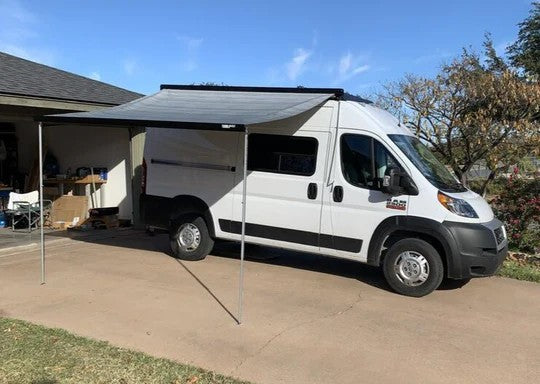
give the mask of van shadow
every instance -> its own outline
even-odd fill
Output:
[[[386,281],[381,268],[369,265],[352,260],[336,258],[322,255],[292,251],[283,249],[250,244],[246,244],[245,255],[246,260],[258,263],[281,266],[290,268],[299,269],[328,274],[356,280],[380,289],[390,292],[395,293],[390,287]],[[234,259],[238,259],[240,254],[240,243],[221,241],[216,244],[211,254],[214,256]],[[436,290],[452,290],[461,288],[470,281],[470,279],[454,280],[445,278]]]
[[[304,270],[333,275],[356,280],[386,291],[391,291],[383,276],[382,271],[378,268],[364,264],[351,260],[335,258],[316,254],[292,251],[279,248],[275,248],[251,244],[246,244],[245,255],[246,260],[251,262]],[[238,259],[240,254],[240,244],[235,242],[219,241],[215,246],[211,254],[214,256],[232,259]]]
[[[283,249],[251,244],[246,244],[245,259],[251,262],[304,270],[333,275],[356,280],[386,291],[393,292],[387,283],[380,268],[357,262],[352,260],[336,258],[316,254],[300,252]],[[120,230],[97,230],[84,233],[71,233],[67,231],[60,231],[47,234],[52,237],[68,237],[79,241],[103,245],[164,253],[172,257],[170,250],[168,235],[161,231],[151,234],[141,230],[127,229]],[[211,256],[238,260],[240,256],[240,242],[218,240],[211,252]],[[455,280],[445,279],[438,290],[452,290],[462,288],[469,280]],[[191,262],[178,260],[181,266],[204,288],[209,291],[205,284],[190,270],[189,266]],[[219,304],[223,306],[219,300],[213,293],[209,292]]]
[[[300,252],[251,244],[246,244],[245,257],[247,261],[257,263],[273,265],[334,275],[357,280],[381,289],[390,291],[390,287],[388,286],[380,269],[351,260],[335,258],[316,254]],[[67,237],[78,241],[103,245],[164,253],[172,257],[170,250],[168,234],[159,230],[152,234],[147,233],[143,230],[123,229],[121,230],[95,230],[87,232],[58,231],[47,234],[47,237]],[[238,260],[240,256],[240,242],[217,240],[211,254],[212,256]],[[187,261],[180,262],[184,268],[188,269],[191,262]]]

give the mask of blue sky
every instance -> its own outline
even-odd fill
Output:
[[[459,54],[462,47],[469,46],[480,49],[485,31],[491,32],[496,47],[500,52],[516,38],[518,29],[516,25],[526,17],[531,6],[529,0],[409,1],[319,1],[315,0],[217,1],[114,1],[0,0],[0,51],[16,55],[146,94],[156,92],[162,83],[186,84],[212,82],[239,85],[342,87],[352,93],[367,95],[377,91],[386,82],[399,79],[407,73],[429,76],[434,74],[442,63]]]

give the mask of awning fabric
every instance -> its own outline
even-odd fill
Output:
[[[243,130],[243,126],[288,118],[309,110],[323,103],[332,97],[341,96],[343,89],[261,88],[185,86],[163,86],[159,92],[119,106],[92,111],[42,116],[35,119],[49,123],[66,123],[134,126],[149,126],[179,128],[222,129]]]

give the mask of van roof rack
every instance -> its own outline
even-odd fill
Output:
[[[336,98],[341,98],[345,93],[342,88],[318,88],[296,87],[261,87],[239,86],[229,86],[207,85],[184,85],[162,84],[160,90],[168,89],[181,90],[194,90],[213,91],[246,92],[265,92],[288,93],[319,93],[334,94]]]
[[[348,101],[353,101],[362,103],[367,104],[373,104],[373,101],[364,98],[358,95],[354,95],[347,92],[346,91],[343,95],[342,99]]]

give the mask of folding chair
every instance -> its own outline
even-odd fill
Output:
[[[9,196],[8,209],[4,212],[11,217],[12,229],[14,232],[17,224],[27,221],[28,225],[28,232],[30,233],[33,228],[38,228],[40,219],[39,192],[37,191],[33,191],[25,194],[21,194],[13,192],[10,192]],[[43,209],[44,219],[50,212],[52,205],[52,201],[48,200],[43,200]]]

